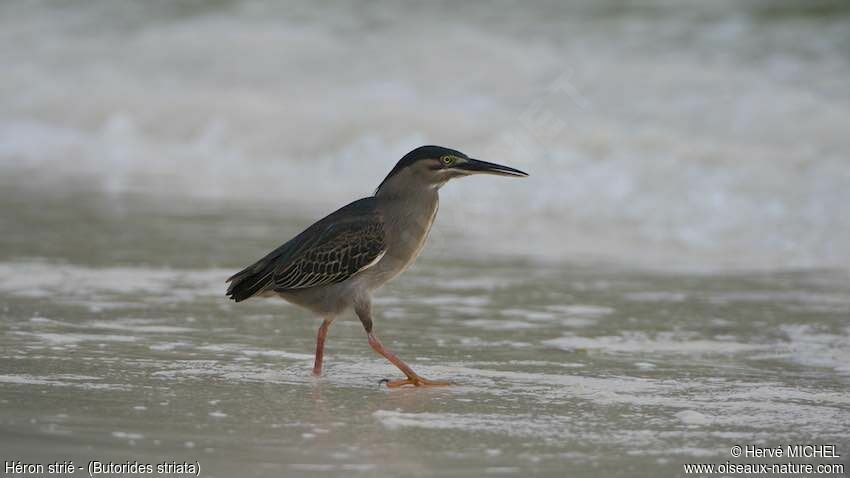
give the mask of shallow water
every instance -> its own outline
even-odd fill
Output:
[[[463,259],[446,246],[429,250],[417,265],[377,295],[376,330],[382,340],[426,377],[456,381],[451,388],[389,390],[378,385],[380,378],[400,378],[399,372],[369,349],[360,324],[352,314],[336,321],[330,331],[324,376],[316,380],[310,373],[317,319],[276,299],[234,303],[223,298],[225,277],[273,244],[265,227],[243,231],[242,242],[216,268],[206,265],[197,251],[216,250],[236,212],[219,203],[217,213],[185,215],[152,203],[120,197],[109,206],[91,195],[51,202],[71,205],[38,240],[26,245],[6,235],[0,265],[0,430],[0,446],[7,457],[33,462],[63,459],[157,463],[170,460],[200,462],[204,476],[332,476],[524,475],[530,472],[555,475],[653,476],[679,474],[685,462],[725,462],[731,445],[751,443],[774,445],[814,442],[850,447],[850,279],[846,273],[822,271],[705,274],[637,271],[597,264],[544,264],[503,258],[486,261]],[[255,213],[252,219],[285,237],[295,232],[299,221]],[[72,230],[79,216],[87,217],[87,243],[64,242],[61,232]],[[100,238],[118,230],[130,231],[116,251],[104,251]],[[37,220],[23,207],[15,218],[20,232]],[[151,246],[165,230],[171,234],[168,248]],[[48,206],[30,195],[33,212]]]

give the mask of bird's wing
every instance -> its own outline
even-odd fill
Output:
[[[227,293],[233,300],[240,301],[269,290],[281,292],[302,289],[341,282],[376,263],[386,251],[383,222],[381,215],[375,205],[375,201],[372,197],[355,201],[317,222],[304,231],[263,258],[228,279],[230,283]]]
[[[277,264],[273,275],[274,291],[282,291],[307,288],[341,282],[376,263],[386,251],[383,224],[378,215],[369,214],[357,217],[334,221],[306,240],[296,253]]]

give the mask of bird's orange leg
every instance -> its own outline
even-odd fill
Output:
[[[452,383],[445,381],[435,381],[426,379],[418,375],[406,364],[393,353],[384,346],[370,330],[367,335],[370,346],[378,353],[383,356],[402,371],[407,377],[407,379],[401,380],[381,380],[390,388],[400,387],[405,385],[422,386],[446,386]]]
[[[325,319],[318,330],[317,337],[317,341],[313,371],[313,376],[320,376],[322,367],[324,343],[330,326],[332,321],[327,319]]]
[[[355,303],[355,311],[362,323],[367,334],[369,344],[376,352],[380,354],[401,370],[408,378],[404,380],[382,380],[381,383],[386,382],[387,386],[391,388],[399,387],[404,385],[423,386],[440,386],[451,385],[451,382],[441,381],[434,381],[423,378],[416,374],[411,368],[385,347],[372,332],[373,324],[371,318],[371,300],[367,295]]]

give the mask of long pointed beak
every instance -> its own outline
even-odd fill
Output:
[[[523,177],[529,176],[524,172],[514,168],[484,161],[469,158],[465,161],[455,166],[455,168],[463,171],[469,174],[488,174],[504,176]]]

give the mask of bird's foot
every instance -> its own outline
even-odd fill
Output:
[[[417,386],[415,387],[424,386],[448,386],[453,384],[447,381],[441,381],[425,379],[424,377],[414,376],[406,379],[395,380],[383,379],[378,384],[385,384],[389,388],[395,388],[407,385]]]

